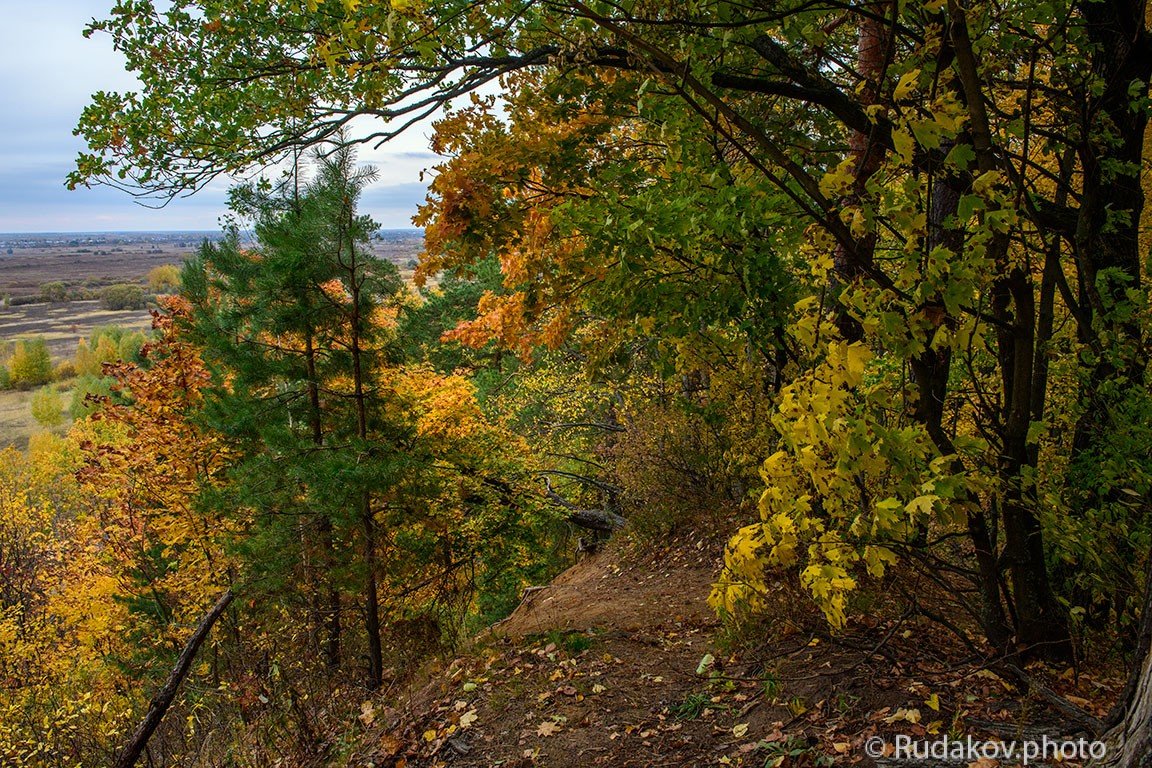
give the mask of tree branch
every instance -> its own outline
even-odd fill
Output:
[[[140,757],[150,738],[173,702],[179,686],[189,671],[197,653],[214,624],[234,599],[234,593],[229,588],[220,597],[212,608],[201,620],[187,642],[165,684],[152,700],[147,714],[134,733],[130,741],[115,763],[115,768],[132,768]]]
[[[578,526],[600,531],[611,532],[623,527],[626,523],[625,518],[609,510],[581,508],[559,495],[553,488],[547,477],[543,478],[546,489],[546,495],[549,500],[568,511],[568,520]]]

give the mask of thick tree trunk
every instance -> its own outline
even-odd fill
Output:
[[[1037,324],[1034,288],[1030,274],[1010,258],[1011,243],[1005,234],[997,233],[988,245],[988,255],[995,263],[998,276],[991,289],[992,312],[997,320],[996,337],[1002,388],[1002,407],[997,430],[1001,445],[998,472],[1003,488],[1003,498],[998,505],[1005,539],[1004,559],[1010,573],[1015,612],[1017,645],[1024,654],[1063,659],[1070,657],[1071,645],[1066,618],[1053,593],[1045,560],[1041,527],[1027,495],[1026,471],[1034,467],[1027,442],[1035,392],[1033,374]],[[956,0],[948,0],[949,33],[962,97],[970,117],[968,129],[980,174],[1001,170],[985,100],[986,88],[969,33],[966,11]]]
[[[860,90],[860,103],[864,106],[875,104],[879,100],[892,38],[888,25],[883,20],[892,5],[885,0],[871,4],[869,9],[875,16],[860,17],[857,44],[857,71],[863,80]],[[855,177],[852,191],[840,201],[842,207],[859,205],[868,181],[878,170],[887,152],[874,127],[871,132],[851,131],[849,135],[849,157],[853,160]],[[833,272],[830,278],[831,295],[837,297],[847,287],[863,276],[863,264],[871,262],[878,238],[875,233],[869,233],[858,240],[852,252],[844,242],[837,245],[833,255]],[[843,338],[848,341],[859,341],[863,336],[863,329],[841,302],[836,307],[836,324]]]
[[[1142,659],[1142,663],[1135,667],[1126,687],[1120,704],[1108,721],[1115,726],[1103,738],[1108,747],[1107,756],[1097,764],[1109,768],[1152,768],[1152,564],[1150,564],[1146,586],[1146,595],[1138,648],[1138,659]]]
[[[1028,436],[1033,409],[1036,315],[1034,286],[1029,275],[1018,266],[994,286],[992,302],[995,314],[1001,321],[997,334],[1002,373],[1004,410],[1001,429],[1000,475],[1004,488],[1000,509],[1005,539],[1004,556],[1011,579],[1015,611],[1017,645],[1026,655],[1067,661],[1072,655],[1071,641],[1065,614],[1055,598],[1048,573],[1040,524],[1034,512],[1035,501],[1029,495],[1025,478],[1028,471],[1034,469],[1035,453],[1028,448]]]
[[[1148,32],[1148,6],[1144,0],[1092,0],[1078,4],[1095,48],[1092,70],[1105,86],[1102,94],[1083,96],[1089,106],[1082,129],[1083,141],[1077,149],[1083,176],[1083,188],[1073,244],[1079,276],[1081,297],[1080,338],[1096,342],[1099,361],[1084,387],[1085,410],[1076,426],[1072,448],[1077,455],[1086,452],[1109,431],[1113,402],[1102,393],[1101,383],[1121,373],[1140,383],[1144,364],[1138,312],[1118,322],[1110,311],[1115,303],[1126,301],[1125,291],[1141,284],[1140,222],[1145,201],[1140,177],[1148,115],[1145,110],[1133,108],[1130,93],[1146,93],[1152,70],[1152,36]],[[1099,348],[1098,334],[1101,326],[1110,330],[1108,348]],[[1103,283],[1097,279],[1106,269],[1114,272]]]
[[[1124,721],[1106,735],[1104,741],[1109,745],[1107,757],[1100,763],[1111,768],[1149,768],[1152,764],[1152,653],[1145,658],[1139,684],[1126,713]]]
[[[620,515],[608,509],[589,509],[581,508],[564,498],[553,489],[548,479],[544,478],[547,497],[554,503],[568,511],[568,520],[577,526],[604,532],[611,532],[623,527],[626,523],[626,519]]]
[[[180,685],[190,669],[199,650],[214,624],[234,599],[234,594],[230,589],[222,594],[213,607],[202,619],[187,642],[165,684],[151,701],[149,710],[115,763],[115,768],[132,768],[143,752],[150,738],[166,713],[173,701]]]

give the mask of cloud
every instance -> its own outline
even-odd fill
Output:
[[[49,3],[27,3],[16,0],[0,0],[4,21],[0,28],[0,232],[137,230],[215,230],[226,209],[226,183],[215,184],[188,199],[177,199],[161,210],[142,207],[126,194],[106,187],[68,192],[62,184],[83,144],[71,132],[91,94],[100,90],[132,90],[137,85],[104,35],[85,40],[81,32],[92,18],[106,16],[114,0],[53,0]],[[410,132],[381,148],[361,147],[360,160],[374,164],[380,171],[379,181],[365,195],[363,209],[386,228],[408,228],[425,193],[419,174],[439,161],[428,149],[429,126],[415,126]],[[354,127],[363,136],[377,125],[366,123]]]
[[[222,189],[211,189],[191,198],[174,200],[165,208],[157,210],[142,206],[125,193],[106,187],[82,188],[71,192],[64,187],[64,180],[71,167],[67,159],[39,156],[0,161],[0,232],[140,230],[210,230],[218,228],[218,218],[226,208],[226,196]]]

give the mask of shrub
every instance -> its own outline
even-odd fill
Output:
[[[36,338],[18,341],[9,364],[11,384],[15,388],[25,389],[46,384],[52,380],[53,368],[46,342],[43,338]]]
[[[7,367],[0,365],[0,390],[6,390],[11,388],[11,378],[10,373]]]
[[[44,301],[55,303],[69,301],[69,295],[68,288],[63,282],[55,281],[42,284],[40,287],[40,294]]]
[[[74,378],[77,374],[75,366],[72,361],[63,361],[56,366],[54,370],[54,381],[65,381]]]
[[[117,311],[144,309],[148,303],[144,290],[141,286],[133,284],[119,284],[110,286],[101,291],[101,300],[104,310]]]
[[[139,362],[140,352],[146,340],[145,335],[139,332],[130,332],[125,334],[121,337],[117,346],[117,350],[119,359],[128,362]]]
[[[139,362],[140,351],[147,339],[146,335],[138,331],[129,331],[117,325],[100,326],[92,332],[90,340],[80,340],[74,359],[75,372],[80,376],[86,375],[98,377],[103,375],[103,364],[120,361],[131,362]]]
[[[170,264],[155,267],[148,272],[147,279],[150,290],[157,294],[174,292],[180,287],[180,268]]]
[[[51,387],[43,387],[33,395],[30,406],[32,415],[40,425],[50,428],[60,425],[64,420],[64,416],[59,394]]]

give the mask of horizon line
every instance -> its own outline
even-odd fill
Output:
[[[223,230],[215,229],[112,229],[108,230],[56,230],[0,231],[0,237],[16,235],[104,235],[127,234],[223,234]],[[414,227],[379,227],[376,232],[404,231],[409,232],[422,232],[424,228]]]

